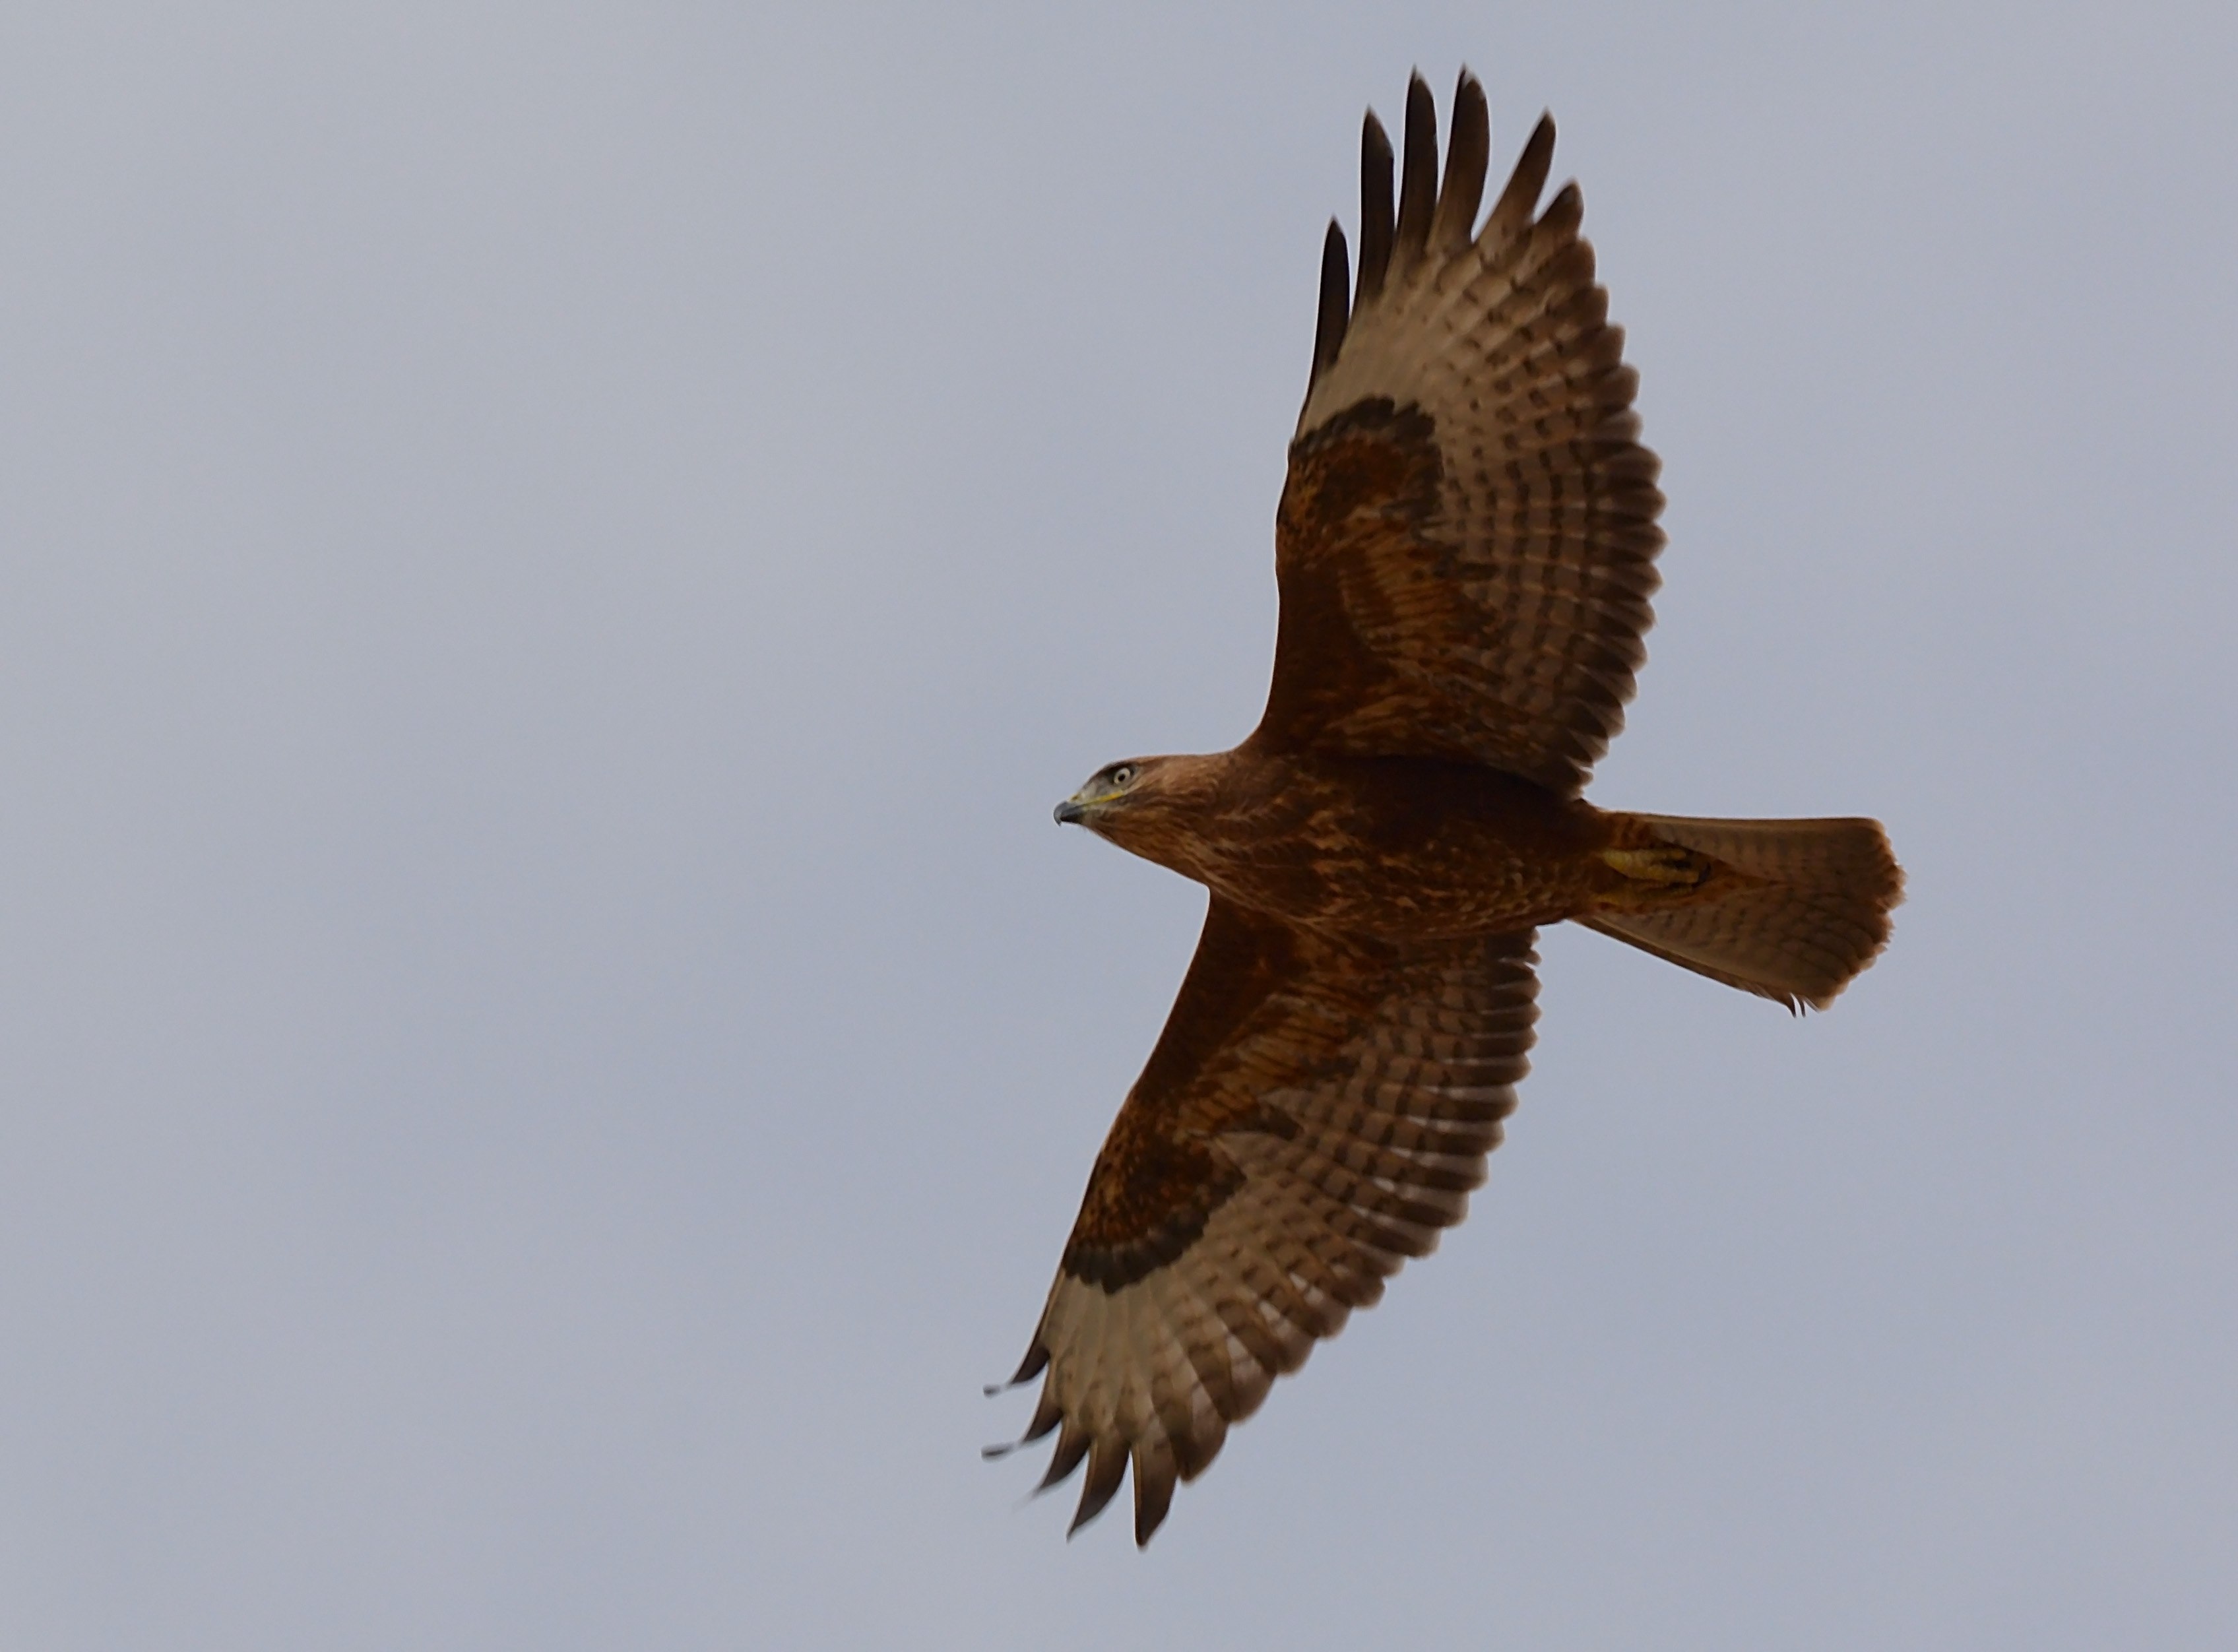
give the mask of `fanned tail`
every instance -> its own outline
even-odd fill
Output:
[[[1903,898],[1903,876],[1880,823],[1869,819],[1732,820],[1624,815],[1625,836],[1679,847],[1717,862],[1690,894],[1619,909],[1599,909],[1578,922],[1712,979],[1788,1005],[1824,1009],[1885,945],[1890,930],[1890,912]]]

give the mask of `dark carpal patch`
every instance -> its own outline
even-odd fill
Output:
[[[1142,1114],[1122,1114],[1098,1159],[1088,1193],[1061,1265],[1070,1276],[1114,1293],[1179,1257],[1202,1234],[1208,1216],[1243,1183],[1242,1173],[1213,1146],[1165,1133]]]

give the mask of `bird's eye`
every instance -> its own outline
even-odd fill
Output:
[[[1135,776],[1136,770],[1132,765],[1120,765],[1110,771],[1109,779],[1114,785],[1123,786],[1130,783]]]

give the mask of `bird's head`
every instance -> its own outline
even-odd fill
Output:
[[[1079,790],[1056,808],[1053,816],[1058,823],[1081,824],[1107,834],[1122,814],[1139,809],[1160,791],[1155,776],[1162,760],[1155,757],[1136,757],[1109,763],[1098,770]]]
[[[1178,850],[1193,837],[1196,816],[1211,804],[1215,779],[1208,759],[1182,756],[1131,757],[1105,765],[1053,811],[1057,823],[1080,824],[1131,852],[1179,869]]]

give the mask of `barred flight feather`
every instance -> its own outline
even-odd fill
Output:
[[[1337,1334],[1351,1312],[1379,1300],[1387,1278],[1463,1217],[1522,1074],[1536,1014],[1529,932],[1412,948],[1367,948],[1293,933],[1215,899],[1199,954],[1234,960],[1240,946],[1278,965],[1220,1056],[1164,1089],[1139,1084],[1122,1112],[1129,1131],[1200,1133],[1240,1178],[1230,1186],[1185,1182],[1152,1191],[1129,1183],[1131,1231],[1162,1231],[1175,1207],[1196,1209],[1195,1237],[1176,1255],[1137,1275],[1061,1270],[1021,1374],[1044,1376],[1028,1440],[1059,1431],[1045,1488],[1089,1464],[1076,1530],[1109,1501],[1123,1461],[1134,1464],[1137,1541],[1146,1541],[1166,1514],[1175,1480],[1193,1478],[1218,1455],[1228,1429],[1258,1406],[1275,1376],[1298,1369],[1315,1341]],[[1098,1185],[1138,1168],[1103,1160],[1091,1182],[1074,1240],[1102,1254],[1125,1249]],[[1196,1009],[1186,983],[1172,1019],[1182,1023]]]
[[[1582,196],[1567,184],[1532,219],[1553,156],[1553,123],[1542,118],[1482,229],[1471,232],[1483,188],[1488,127],[1481,88],[1463,74],[1442,191],[1435,189],[1435,111],[1419,76],[1410,88],[1402,202],[1388,269],[1370,269],[1387,194],[1387,147],[1371,118],[1363,148],[1363,266],[1351,314],[1341,315],[1341,272],[1324,273],[1322,341],[1298,429],[1277,551],[1284,611],[1274,690],[1257,738],[1271,747],[1353,752],[1412,750],[1491,763],[1573,796],[1618,729],[1644,656],[1662,499],[1631,407],[1638,375],[1622,363],[1622,330],[1609,326],[1591,247],[1578,237]],[[1317,437],[1381,405],[1392,412],[1374,436],[1433,479],[1436,508],[1405,529],[1362,532],[1314,513],[1348,496],[1316,492]],[[1328,674],[1332,623],[1354,639],[1362,658],[1347,681],[1302,688],[1289,677]],[[1334,560],[1336,579],[1301,578],[1306,562]],[[1440,567],[1462,578],[1423,578]]]

